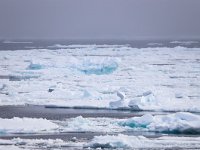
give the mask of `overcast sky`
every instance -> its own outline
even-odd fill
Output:
[[[89,39],[124,39],[147,38],[200,38],[200,0],[0,0],[0,38],[37,38],[82,39],[86,38]]]

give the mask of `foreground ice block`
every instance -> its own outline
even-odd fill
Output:
[[[192,134],[196,134],[200,133],[200,116],[191,113],[185,112],[180,112],[176,113],[167,115],[159,115],[153,116],[149,114],[145,115],[141,117],[135,117],[128,119],[124,121],[119,122],[119,125],[124,126],[126,126],[132,128],[144,129],[144,130],[156,132],[171,133],[179,133]]]
[[[11,119],[4,119],[0,118],[0,134],[3,133],[3,134],[10,133],[34,133],[48,131],[53,131],[53,130],[58,128],[58,125],[50,121],[45,119],[27,118],[21,118],[15,117]]]
[[[116,135],[109,135],[99,136],[95,136],[91,141],[84,145],[85,148],[91,148],[114,149],[169,149],[180,149],[199,149],[200,147],[200,138],[198,137],[168,137],[168,136],[157,138],[152,138],[152,139],[144,137],[145,136],[132,136],[120,134]]]

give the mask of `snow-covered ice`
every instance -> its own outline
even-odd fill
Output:
[[[63,131],[83,131],[104,132],[112,132],[133,131],[140,131],[170,133],[176,133],[195,134],[200,133],[200,116],[191,113],[185,112],[177,112],[179,113],[175,113],[166,115],[157,115],[153,116],[149,114],[144,115],[140,117],[136,117],[125,119],[114,119],[116,118],[111,119],[107,118],[88,118],[78,117],[67,120],[61,123]]]
[[[200,116],[191,113],[185,112],[177,112],[177,113],[166,115],[159,115],[153,116],[149,114],[147,114],[141,117],[136,117],[130,118],[126,120],[119,122],[120,125],[125,126],[132,128],[139,129],[143,129],[147,131],[161,132],[168,133],[184,133],[195,134],[200,133]]]
[[[118,125],[118,119],[102,118],[84,118],[81,116],[78,117],[69,119],[68,119],[64,121],[59,121],[56,123],[60,125],[60,131],[62,128],[62,131],[66,132],[88,132],[86,131],[95,132],[121,132],[126,130],[126,129]]]
[[[4,119],[0,118],[0,136],[1,134],[16,133],[35,133],[48,131],[49,132],[54,130],[58,128],[59,126],[56,124],[48,120],[40,118],[41,119],[31,118],[21,118],[15,117],[11,119]]]
[[[71,118],[64,120],[53,120],[40,119],[32,118],[24,118],[0,119],[0,135],[24,133],[37,133],[41,134],[43,133],[48,135],[48,133],[85,132],[92,132],[107,133],[108,135],[95,136],[92,140],[81,140],[73,138],[69,141],[64,141],[60,139],[51,140],[51,139],[46,140],[44,139],[23,139],[17,138],[9,140],[0,139],[0,149],[44,149],[53,148],[57,149],[65,147],[80,149],[85,148],[111,148],[109,149],[118,148],[127,149],[154,148],[158,149],[162,148],[174,148],[189,149],[191,148],[200,149],[200,138],[190,135],[196,133],[200,134],[200,116],[187,112],[178,112],[174,113],[165,115],[154,115],[147,114],[143,116],[124,119],[106,118],[84,118],[80,116],[75,118]],[[141,131],[146,132],[163,132],[162,137],[158,137],[148,138],[144,136],[138,136],[130,135],[137,132],[138,130],[139,134]],[[190,134],[185,137],[180,136],[176,137],[175,135],[171,136],[165,133],[179,133]],[[127,132],[129,135],[126,135]]]
[[[13,138],[15,139],[8,140],[0,139],[0,149],[17,150],[22,150],[26,149],[27,150],[40,149],[44,150],[45,149],[64,149],[62,148],[73,149],[78,148],[82,149],[84,143],[82,142],[78,142],[64,141],[60,139],[27,139]]]
[[[195,149],[199,149],[200,147],[200,138],[198,137],[170,137],[166,136],[158,138],[155,138],[149,139],[143,136],[131,136],[120,134],[118,135],[113,135],[97,136],[93,138],[90,142],[84,145],[84,147],[89,148],[87,147],[94,148],[108,148],[113,149],[117,148],[126,149],[148,149],[146,148],[155,149],[162,149],[173,148],[177,149],[181,148],[186,149],[194,148]]]
[[[178,112],[178,113],[158,115],[147,114],[140,117],[134,117],[125,119],[109,118],[85,118],[81,116],[64,120],[59,121],[53,120],[40,119],[24,118],[4,119],[0,119],[1,123],[0,127],[0,131],[7,133],[15,133],[39,132],[43,131],[50,132],[57,132],[55,133],[62,132],[98,132],[109,133],[116,132],[116,133],[129,131],[132,132],[148,132],[173,133],[196,134],[200,134],[200,116],[191,113],[185,112]],[[13,123],[8,126],[5,125],[9,123]],[[24,124],[21,127],[20,124]]]
[[[98,149],[102,148],[109,149],[160,149],[200,149],[200,138],[198,137],[179,137],[165,136],[157,138],[147,138],[143,136],[134,136],[119,134],[117,135],[113,135],[95,136],[92,140],[86,141],[80,141],[76,142],[70,141],[66,141],[59,139],[25,139],[15,138],[10,140],[0,139],[0,149],[9,149],[13,150],[30,149],[65,149],[63,148],[70,149],[89,149],[91,148]]]
[[[166,47],[148,48],[132,48],[127,45],[55,45],[55,50],[43,49],[22,50],[14,51],[0,51],[0,105],[36,104],[37,105],[49,105],[73,107],[75,106],[92,107],[97,107],[113,109],[124,107],[131,109],[154,110],[177,111],[185,111],[200,112],[200,92],[200,84],[199,80],[200,76],[200,48],[194,48],[177,47],[171,48]],[[116,92],[124,93],[125,98],[121,99]]]

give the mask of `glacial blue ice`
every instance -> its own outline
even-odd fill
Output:
[[[43,66],[41,64],[37,64],[31,63],[27,68],[27,70],[38,70],[43,69]]]
[[[145,115],[141,117],[136,117],[129,119],[125,121],[119,122],[120,127],[121,126],[125,126],[123,127],[127,126],[133,128],[147,128],[149,124],[153,121],[153,116],[149,114]]]
[[[80,71],[87,75],[95,74],[97,75],[101,75],[110,74],[112,73],[117,69],[118,65],[117,63],[114,63],[110,64],[102,64],[104,65],[100,64],[85,64],[84,65],[83,69],[80,69]],[[88,67],[86,66],[88,65]]]

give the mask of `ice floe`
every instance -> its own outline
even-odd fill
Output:
[[[137,128],[144,129],[150,131],[168,133],[182,133],[195,134],[200,133],[200,116],[191,113],[185,112],[177,112],[177,113],[166,115],[159,115],[153,116],[149,114],[147,114],[141,117],[136,117],[128,119],[124,121],[119,122],[120,125],[125,126],[132,128]]]
[[[81,116],[78,117],[69,119],[68,119],[64,121],[60,121],[56,123],[60,125],[60,129],[62,129],[62,131],[67,132],[65,131],[72,132],[88,132],[86,131],[93,132],[118,132],[125,131],[125,129],[124,129],[118,125],[117,120],[118,119],[102,118],[84,118]]]
[[[27,118],[21,118],[15,117],[11,119],[6,119],[0,118],[0,134],[17,133],[34,133],[47,131],[49,132],[54,130],[58,128],[58,125],[50,121],[45,119]]]
[[[158,115],[155,115],[147,114],[140,117],[134,117],[126,119],[108,118],[85,118],[81,116],[74,118],[67,119],[62,121],[54,121],[58,126],[59,124],[59,131],[66,132],[64,131],[71,132],[84,132],[88,131],[95,132],[121,132],[125,131],[134,132],[152,132],[167,133],[169,134],[174,133],[195,134],[199,134],[200,132],[200,116],[198,115],[186,112],[178,112],[178,113]]]
[[[39,149],[63,149],[65,147],[73,149],[78,148],[82,149],[84,143],[82,142],[78,142],[64,141],[60,139],[27,139],[13,138],[15,139],[8,140],[0,139],[0,149],[16,150],[20,150],[24,149],[28,150]]]
[[[131,136],[120,134],[118,135],[112,135],[98,136],[94,137],[91,141],[84,145],[85,148],[99,148],[118,149],[148,149],[146,148],[153,149],[159,149],[176,148],[174,149],[185,148],[183,149],[193,148],[197,149],[200,148],[200,138],[198,137],[169,137],[167,136],[158,138],[154,138],[150,139],[143,136]]]
[[[134,149],[199,149],[200,147],[200,138],[198,137],[175,137],[167,136],[155,138],[147,138],[143,136],[133,136],[127,135],[120,134],[116,135],[112,135],[96,136],[90,141],[80,141],[76,142],[70,141],[66,141],[59,139],[24,139],[16,138],[9,140],[4,139],[0,139],[0,149],[13,149],[17,150],[26,149],[64,149],[62,148],[71,149],[75,149],[79,150],[84,149]]]

